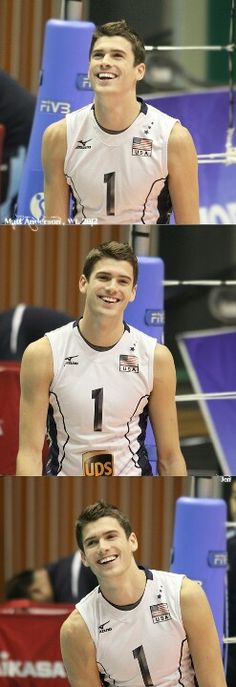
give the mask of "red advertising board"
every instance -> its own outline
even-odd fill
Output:
[[[19,414],[20,384],[20,363],[14,362],[5,362],[0,362],[0,474],[15,474],[16,466],[16,457],[18,449],[18,436]]]
[[[62,624],[74,607],[70,605],[58,604],[37,604],[27,600],[8,602],[0,605],[0,687],[57,687],[68,687],[68,682],[61,657],[59,640],[60,628]]]
[[[15,475],[16,471],[16,460],[19,443],[19,415],[20,393],[20,363],[12,361],[0,361],[0,475]],[[48,456],[48,445],[45,439],[42,455],[44,464]]]

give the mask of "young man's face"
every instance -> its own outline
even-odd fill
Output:
[[[137,80],[143,79],[145,67],[144,63],[134,66],[134,55],[131,44],[129,41],[121,36],[102,36],[95,41],[91,55],[88,75],[93,89],[97,94],[113,94],[124,93],[127,91],[135,90]]]
[[[131,533],[128,539],[124,530],[115,517],[106,516],[84,526],[83,531],[83,538],[84,552],[81,552],[82,559],[85,565],[90,567],[99,580],[107,580],[115,576],[120,575],[128,569],[133,558],[133,553],[137,548],[137,539],[135,534]]]
[[[126,307],[129,302],[134,300],[136,292],[136,286],[133,286],[133,267],[128,261],[119,261],[111,258],[103,258],[96,262],[88,281],[83,274],[80,278],[79,286],[82,293],[86,294],[86,304],[91,310],[95,314],[110,316],[121,316]]]

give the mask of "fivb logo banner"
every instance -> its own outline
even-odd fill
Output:
[[[152,99],[148,102],[159,109],[180,120],[182,124],[188,128],[194,140],[198,154],[225,153],[228,118],[229,97],[227,89],[218,89],[196,93],[176,94],[166,97],[160,97]],[[227,165],[222,163],[199,164],[200,210],[201,224],[236,224],[236,163]],[[236,147],[236,134],[232,144]]]
[[[229,329],[209,330],[182,334],[178,338],[178,343],[191,380],[196,393],[211,393],[236,392],[236,329]],[[203,400],[199,401],[223,474],[230,475],[236,475],[235,427],[236,423],[236,393],[234,398],[223,398],[216,400]]]
[[[139,275],[137,293],[134,301],[129,303],[125,311],[125,319],[127,323],[156,339],[160,343],[164,343],[164,322],[165,318],[164,311],[164,288],[163,284],[164,276],[164,264],[162,259],[157,257],[147,257],[143,256],[138,258]],[[145,445],[148,451],[148,456],[152,466],[153,474],[156,474],[157,467],[156,464],[156,445],[150,423],[148,420],[147,427]]]
[[[164,274],[164,264],[162,258],[152,257],[145,257],[143,256],[138,258],[138,266],[139,272],[137,293],[134,301],[129,303],[125,311],[125,319],[128,323],[139,329],[143,332],[155,338],[161,343],[163,343],[164,315],[164,288],[163,284]]]
[[[41,160],[41,146],[43,133],[47,126],[65,117],[65,115],[92,102],[93,97],[87,77],[89,48],[93,32],[95,28],[92,22],[67,21],[51,19],[46,23],[41,75],[32,130],[18,198],[17,216],[29,217],[31,216],[39,222],[43,220],[43,176]]]

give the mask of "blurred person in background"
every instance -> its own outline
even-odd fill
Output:
[[[51,329],[55,329],[73,321],[73,317],[66,313],[49,308],[25,305],[27,304],[19,304],[15,307],[0,311],[0,360],[15,360],[20,361],[27,346],[34,341],[42,337],[47,330]]]
[[[5,590],[5,599],[9,600],[25,598],[36,602],[49,603],[76,603],[98,585],[97,579],[90,569],[84,566],[81,560],[80,552],[76,551],[75,553],[48,564],[41,568],[37,569],[27,569],[20,572],[11,577],[6,583]]]
[[[32,94],[22,86],[6,72],[0,69],[0,125],[3,125],[3,136],[2,151],[0,157],[1,161],[0,192],[0,222],[4,223],[5,219],[14,217],[16,202],[20,184],[24,161],[30,137],[36,102],[36,96]]]

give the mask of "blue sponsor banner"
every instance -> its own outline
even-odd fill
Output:
[[[235,398],[223,398],[216,400],[203,400],[199,401],[222,471],[226,475],[236,475],[236,347],[236,329],[229,329],[209,330],[182,334],[177,337],[179,347],[191,380],[195,393],[216,393],[235,392]]]
[[[224,550],[224,552],[220,551],[209,551],[208,556],[208,565],[211,567],[221,567],[226,568],[228,560],[227,559],[227,554]]]
[[[43,131],[52,123],[58,121],[74,110],[81,108],[92,102],[93,98],[90,83],[87,77],[89,58],[89,47],[95,27],[91,22],[68,21],[51,19],[46,23],[43,53],[39,87],[33,124],[18,197],[17,210],[17,216],[24,217],[30,216],[40,222],[44,219],[43,174],[41,160],[41,150]]]
[[[77,89],[80,90],[92,90],[91,88],[91,84],[88,78],[87,74],[77,74],[76,76],[76,80],[75,84]]]
[[[200,582],[207,596],[213,614],[221,645],[223,650],[224,619],[225,605],[225,568],[227,564],[226,529],[225,525],[226,517],[226,503],[223,499],[182,497],[176,500],[175,518],[172,549],[172,558],[170,570],[175,573],[183,573],[191,579]]]
[[[147,334],[155,338],[161,343],[163,343],[164,313],[164,288],[163,284],[164,274],[164,264],[162,259],[158,257],[143,257],[138,257],[139,273],[138,284],[136,296],[134,301],[129,303],[125,311],[125,320],[130,324]]]
[[[214,89],[202,92],[178,94],[156,97],[149,99],[150,104],[167,113],[179,119],[183,125],[187,127],[193,137],[198,154],[225,153],[228,122],[229,96],[227,89]],[[199,164],[200,210],[201,224],[236,224],[236,154],[234,164],[210,163]],[[236,133],[234,133],[233,146],[236,147]]]
[[[139,272],[138,284],[136,296],[134,301],[129,303],[125,311],[125,318],[126,322],[154,338],[161,344],[164,340],[164,288],[163,284],[164,274],[164,264],[162,259],[158,257],[145,257],[143,256],[138,258]],[[156,474],[157,468],[157,460],[156,445],[150,423],[148,420],[145,444],[148,451],[149,459],[152,465],[153,474]]]
[[[149,326],[153,326],[164,325],[165,319],[164,313],[163,310],[155,310],[147,309],[145,310],[144,319],[145,323]]]

